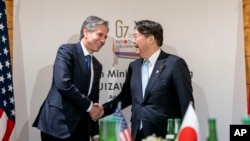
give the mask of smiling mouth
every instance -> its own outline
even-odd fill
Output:
[[[98,47],[101,47],[105,44],[100,43],[97,44]]]

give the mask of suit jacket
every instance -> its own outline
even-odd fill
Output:
[[[81,133],[86,134],[86,140],[90,135],[93,136],[99,134],[99,127],[98,122],[93,122],[88,114],[87,110],[90,105],[91,101],[95,102],[99,102],[99,86],[102,69],[102,66],[94,56],[92,58],[94,75],[91,93],[88,95],[87,78],[87,71],[85,58],[80,42],[76,44],[65,44],[61,46],[58,50],[53,69],[53,78],[51,87],[45,100],[41,107],[39,112],[33,124],[34,127],[36,127],[43,132],[62,139],[68,138],[71,134],[76,128],[81,118],[87,128]]]
[[[191,79],[189,70],[187,65],[183,59],[177,56],[165,53],[162,50],[156,62],[149,80],[145,92],[145,96],[143,100],[142,94],[141,71],[141,67],[144,59],[138,59],[134,61],[129,64],[128,70],[125,82],[121,91],[119,95],[113,100],[104,104],[105,116],[113,113],[116,108],[119,101],[121,102],[121,107],[124,108],[132,104],[132,109],[131,107],[132,114],[131,118],[132,134],[135,138],[140,124],[140,120],[142,120],[143,126],[143,131],[145,136],[148,136],[154,134],[163,138],[165,138],[167,131],[167,118],[183,118],[184,115],[190,101],[194,101],[192,93]]]

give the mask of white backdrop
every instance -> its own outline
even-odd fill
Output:
[[[40,141],[39,131],[31,126],[42,102],[46,95],[51,84],[52,68],[57,49],[63,43],[77,42],[79,38],[80,27],[84,19],[90,15],[96,15],[109,21],[110,25],[110,32],[106,43],[100,52],[94,54],[103,64],[104,68],[103,72],[102,85],[110,86],[112,87],[101,91],[101,103],[106,102],[113,96],[117,95],[120,89],[120,84],[124,82],[124,77],[107,77],[108,71],[112,70],[117,71],[126,72],[128,63],[134,59],[118,58],[113,54],[112,49],[113,41],[118,41],[131,40],[131,35],[133,32],[134,21],[145,19],[153,20],[161,23],[164,29],[164,44],[162,50],[175,54],[184,58],[193,74],[192,82],[194,91],[195,104],[200,124],[201,132],[201,139],[205,141],[207,133],[207,117],[215,117],[217,120],[217,128],[220,141],[229,141],[229,124],[241,124],[241,117],[247,114],[246,100],[245,60],[244,59],[242,4],[241,0],[141,0],[107,0],[103,1],[97,0],[76,0],[72,1],[68,0],[14,0],[14,63],[13,68],[16,111],[15,141]],[[130,110],[128,108],[123,111],[128,121],[130,117]],[[120,30],[126,27],[128,27],[128,31],[126,35]],[[122,20],[122,24],[116,25],[117,20]],[[126,36],[121,38],[117,37],[121,34]]]

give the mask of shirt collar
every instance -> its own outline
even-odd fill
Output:
[[[82,48],[85,56],[90,55],[92,56],[93,55],[89,53],[86,48],[83,44],[84,43],[80,42]]]
[[[160,53],[161,49],[159,48],[154,54],[150,56],[148,60],[150,61],[150,65],[153,66],[154,66],[157,59]],[[145,59],[144,58],[144,60],[145,60]]]

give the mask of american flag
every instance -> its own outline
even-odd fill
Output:
[[[5,4],[5,0],[1,0],[0,3],[0,140],[3,141],[9,141],[13,131],[15,123],[15,116],[14,99],[13,90],[12,75],[10,59],[9,45],[8,34],[7,22]]]
[[[114,118],[117,120],[119,132],[119,136],[121,140],[122,141],[132,141],[132,136],[129,128],[128,127],[127,123],[123,115],[119,106],[116,109],[115,113],[114,114]]]

